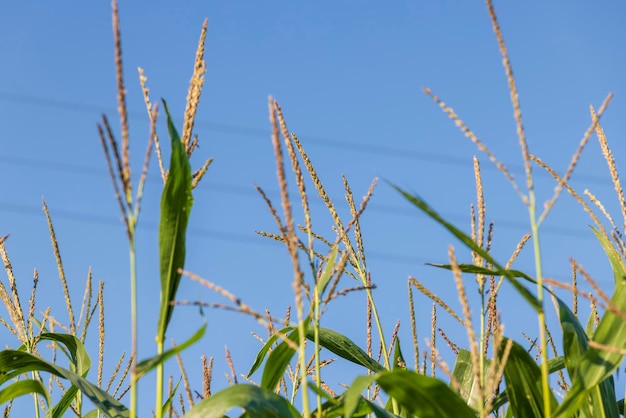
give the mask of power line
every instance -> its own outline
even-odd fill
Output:
[[[29,167],[39,169],[47,169],[93,176],[107,176],[105,169],[97,169],[89,166],[61,163],[22,157],[11,157],[0,155],[0,160],[3,164]],[[252,189],[236,185],[209,181],[204,181],[199,187],[210,189],[218,193],[241,195],[249,197],[256,194]],[[376,212],[384,214],[391,214],[410,217],[414,217],[417,212],[412,207],[401,207],[373,202],[368,206],[368,212]],[[585,230],[576,228],[546,225],[541,228],[545,233],[562,236],[579,237],[585,236]],[[503,219],[497,219],[493,221],[497,227],[526,232],[530,229],[527,224],[523,222]],[[467,221],[467,216],[456,213],[442,212],[443,216],[452,221],[463,222]],[[278,190],[270,189],[264,189],[270,197],[279,195]],[[155,177],[149,177],[148,181],[153,182],[162,180]],[[324,205],[316,199],[312,204],[319,205]]]
[[[386,146],[360,143],[337,139],[322,138],[313,136],[301,135],[310,139],[309,145],[337,149],[344,149],[348,151],[373,155],[407,159],[419,161],[457,166],[471,166],[471,162],[464,158],[447,155]],[[16,103],[22,103],[37,106],[58,108],[81,112],[116,113],[117,109],[92,104],[61,100],[37,96],[31,96],[6,92],[0,92],[0,101]],[[210,131],[220,132],[230,134],[237,134],[243,136],[268,138],[271,132],[267,129],[253,128],[200,120],[196,120],[195,126],[204,128]],[[593,184],[607,185],[607,178],[586,174],[576,174],[577,179]],[[524,172],[523,166],[518,164],[508,164],[509,171],[519,174]],[[146,111],[142,112],[129,110],[129,117],[137,118],[146,116]],[[546,171],[537,171],[535,175],[552,178]],[[498,170],[495,166],[489,164],[484,166],[482,170]]]
[[[219,230],[194,227],[187,230],[187,235],[203,239],[234,242],[253,245],[268,246],[272,245],[277,242],[270,239],[256,235],[250,235]],[[54,209],[51,213],[52,219],[62,219],[77,222],[81,222],[111,226],[111,225],[123,227],[121,220],[110,216],[105,216],[76,211],[58,209]],[[426,259],[404,255],[373,251],[367,251],[369,257],[382,260],[406,264],[424,264],[428,262]],[[16,204],[12,202],[0,201],[0,212],[16,213],[21,215],[36,216],[41,216],[42,212],[41,208],[35,206]],[[138,223],[138,230],[143,230],[158,231],[158,223],[149,221],[143,220]]]
[[[218,241],[226,241],[268,247],[272,245],[283,245],[276,241],[256,235],[250,235],[205,228],[194,227],[187,231],[187,236]],[[69,210],[53,209],[51,215],[53,219],[63,219],[75,222],[82,222],[109,226],[113,225],[123,227],[122,221],[111,216],[105,216]],[[394,253],[366,250],[368,259],[378,260],[414,266],[437,262],[436,260]],[[0,201],[0,212],[7,212],[30,216],[42,216],[42,209],[37,206],[16,204],[12,202]],[[149,230],[154,232],[158,231],[158,223],[149,221],[143,220],[138,223],[138,230]],[[610,281],[598,280],[602,283]],[[444,265],[448,260],[443,260]]]

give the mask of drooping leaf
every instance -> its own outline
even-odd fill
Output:
[[[461,398],[444,383],[437,379],[418,374],[409,370],[397,369],[390,372],[381,372],[376,375],[376,379],[381,388],[390,396],[394,398],[408,413],[423,418],[475,418],[476,414]]]
[[[81,340],[71,334],[55,333],[44,333],[40,336],[40,340],[54,341],[60,349],[59,351],[65,354],[69,361],[70,371],[76,373],[82,377],[86,377],[91,367],[91,361],[87,352]],[[51,409],[50,414],[50,418],[58,418],[63,417],[73,401],[74,401],[78,393],[78,388],[75,386],[70,386],[59,400]]]
[[[50,405],[51,400],[48,391],[42,383],[36,380],[28,379],[15,382],[0,390],[0,405],[27,394],[36,393],[42,395],[47,405]]]
[[[137,379],[144,375],[169,359],[192,345],[198,341],[203,337],[206,330],[206,325],[204,325],[187,340],[183,343],[175,346],[159,355],[143,360],[137,364]]]
[[[569,417],[577,413],[588,399],[591,392],[612,375],[622,362],[623,356],[620,352],[589,347],[580,361],[576,374],[576,378],[561,404],[555,412],[555,417]],[[626,322],[621,317],[610,310],[606,310],[599,323],[593,335],[593,341],[604,346],[616,348],[622,350],[626,347]],[[615,290],[611,300],[615,307],[623,312],[626,312],[626,272],[618,251],[611,245],[610,241],[596,230],[592,229],[608,257],[613,270],[615,281]],[[600,388],[605,395],[608,387]]]
[[[60,333],[44,333],[40,336],[40,340],[54,341],[65,346],[69,355],[68,359],[70,360],[70,370],[84,377],[87,375],[91,367],[91,360],[82,342],[78,338],[73,335]]]
[[[48,362],[38,357],[26,352],[15,350],[5,350],[0,352],[0,385],[15,376],[33,371],[47,372],[66,379],[86,396],[103,413],[112,418],[127,418],[130,412],[118,401],[106,392],[74,372]]]
[[[476,253],[500,271],[505,278],[528,303],[539,313],[542,308],[538,300],[529,290],[519,283],[515,276],[493,259],[491,255],[473,241],[472,238],[445,220],[424,201],[415,195],[412,195],[398,187],[392,184],[391,186],[400,193],[410,202],[431,218],[444,227],[458,239],[467,247]]]
[[[301,416],[295,408],[285,399],[275,394],[269,389],[247,384],[238,384],[227,388],[199,402],[185,414],[184,418],[222,418],[227,411],[235,407],[240,407],[245,409],[248,416],[253,417],[268,417],[301,418]]]
[[[186,247],[185,240],[187,226],[193,202],[192,193],[192,176],[187,154],[174,125],[166,103],[163,101],[164,107],[167,114],[168,128],[171,140],[172,151],[168,176],[162,193],[159,229],[159,248],[161,287],[161,299],[157,335],[157,343],[164,343],[165,334],[173,312],[174,307],[173,303],[181,278],[180,270],[184,267]]]
[[[385,370],[385,368],[373,359],[352,341],[347,337],[335,331],[321,327],[318,330],[318,337],[320,346],[325,348],[337,355],[356,364],[363,366],[375,372]],[[287,366],[295,354],[295,350],[283,340],[271,353],[264,368],[261,386],[269,389],[273,389],[282,377]],[[276,333],[267,341],[257,355],[254,363],[248,375],[249,376],[260,367],[271,346],[276,342],[279,337]],[[289,327],[280,331],[283,335],[287,335],[290,340],[297,344],[299,335],[297,327]],[[306,334],[307,339],[314,342],[314,330],[307,327]]]
[[[320,345],[337,355],[356,364],[363,366],[374,372],[385,370],[385,368],[373,359],[349,338],[335,331],[325,328],[319,327],[319,341]],[[309,329],[306,335],[307,339],[314,341],[313,330]]]
[[[506,391],[512,413],[515,418],[535,418],[543,415],[544,407],[541,379],[541,371],[539,367],[524,348],[513,341],[509,355],[504,368],[504,377],[506,384]],[[557,402],[551,391],[549,395],[552,411],[556,408]],[[501,359],[508,340],[504,339],[498,354]]]

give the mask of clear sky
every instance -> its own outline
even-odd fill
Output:
[[[196,167],[208,156],[216,159],[201,186],[194,191],[195,204],[189,226],[187,269],[226,288],[261,312],[266,306],[278,316],[293,302],[291,268],[285,248],[254,233],[255,229],[276,232],[273,220],[253,184],[261,185],[279,207],[266,99],[271,93],[283,107],[289,129],[298,134],[341,213],[348,214],[343,198],[341,174],[347,175],[356,198],[362,197],[375,176],[417,193],[450,220],[469,232],[469,206],[475,199],[472,159],[478,151],[421,89],[427,87],[449,104],[523,184],[522,164],[502,62],[484,3],[463,1],[368,1],[262,2],[121,1],[120,13],[134,173],[139,173],[149,129],[138,81],[137,66],[145,69],[153,99],[166,98],[180,128],[197,41],[204,18],[209,18],[206,83],[196,124],[201,146],[191,164]],[[52,215],[74,303],[79,306],[89,266],[96,280],[105,280],[106,337],[105,377],[109,376],[119,354],[130,349],[128,256],[124,230],[95,128],[101,113],[106,113],[118,129],[110,2],[15,2],[0,0],[0,120],[3,128],[0,137],[0,235],[11,234],[7,246],[25,303],[30,292],[33,267],[40,271],[38,310],[50,305],[61,322],[67,319],[40,198],[45,197]],[[562,174],[590,122],[589,104],[597,108],[609,92],[616,94],[602,122],[620,168],[626,166],[624,137],[626,42],[626,6],[620,2],[495,2],[517,79],[530,149]],[[410,358],[407,277],[413,275],[455,307],[459,306],[451,275],[426,266],[425,262],[446,262],[447,246],[458,243],[381,181],[363,218],[366,254],[388,338],[399,319],[405,354]],[[592,223],[570,196],[564,195],[541,230],[545,275],[569,281],[569,257],[574,257],[610,292],[613,279],[605,258],[587,225]],[[249,332],[265,333],[250,317],[218,310],[207,310],[208,335],[185,354],[193,387],[200,390],[199,356],[203,353],[215,357],[214,388],[225,387],[224,345],[230,348],[237,373],[247,372],[260,345]],[[161,185],[157,165],[152,163],[138,233],[140,312],[140,358],[153,355],[159,294],[157,228]],[[505,262],[529,227],[524,206],[500,173],[481,154],[488,220],[495,220],[493,254]],[[619,206],[594,135],[571,182],[580,192],[589,187],[620,223]],[[365,294],[352,294],[332,303],[322,324],[365,344]],[[538,335],[536,321],[523,301],[504,289],[502,317],[510,337],[523,342],[522,329],[531,337]],[[176,309],[168,337],[180,342],[204,323],[197,309],[181,307]],[[179,299],[225,302],[221,297],[184,278]],[[430,333],[430,301],[420,295],[416,300],[420,344]],[[362,370],[340,364],[326,378],[332,387],[349,382]],[[460,346],[466,346],[465,332],[442,310],[439,324]],[[313,226],[320,233],[332,237],[330,216],[315,202]],[[552,195],[555,182],[536,168],[539,206]],[[152,405],[150,377],[142,387],[143,416]],[[530,246],[515,267],[533,273]],[[17,341],[5,331],[0,331],[0,346],[15,346]],[[97,350],[93,342],[88,345],[95,359]],[[159,126],[162,139],[167,137],[163,123]],[[344,287],[356,285],[345,278]],[[461,261],[470,261],[461,250]]]

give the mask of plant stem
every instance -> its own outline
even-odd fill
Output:
[[[162,410],[163,402],[163,363],[161,363],[157,366],[156,383],[156,393],[155,418],[162,418],[163,416]],[[162,341],[157,341],[157,351],[158,355],[162,354],[164,345]]]
[[[135,223],[135,218],[131,216],[129,219],[129,229],[128,233],[129,237],[130,262],[131,288],[131,342],[132,361],[131,376],[130,399],[130,418],[137,418],[137,376],[136,372],[137,356],[137,279],[134,229]]]
[[[320,297],[317,286],[315,286],[314,301],[314,319],[313,323],[314,329],[314,347],[316,379],[316,383],[319,389],[321,386],[321,371],[319,351],[319,329],[320,311],[319,307],[320,303]],[[317,397],[317,417],[322,417],[322,401],[321,397],[318,392]]]
[[[544,416],[549,417],[551,413],[549,378],[548,362],[547,343],[545,314],[544,307],[543,284],[541,256],[539,237],[538,233],[539,227],[536,220],[536,204],[534,192],[530,188],[529,195],[529,209],[531,224],[531,229],[533,240],[537,286],[537,296],[540,306],[540,310],[538,316],[541,350],[541,358],[542,389],[544,408]]]
[[[484,418],[485,416],[484,397],[485,393],[485,377],[484,373],[485,365],[484,367],[485,357],[484,349],[485,345],[485,339],[488,338],[485,334],[485,305],[484,282],[480,286],[481,303],[480,326],[480,340],[479,349],[480,359],[479,363],[480,371],[480,385],[481,389],[480,394],[480,417]],[[496,361],[495,355],[493,361]],[[484,276],[481,278],[486,279]]]
[[[305,348],[306,339],[304,327],[304,323],[302,317],[302,307],[301,305],[297,307],[297,311],[299,322],[298,326],[299,334],[299,350],[298,357],[300,368],[303,391],[302,389],[303,418],[309,418],[310,416],[308,397],[307,372],[306,367],[306,346]]]

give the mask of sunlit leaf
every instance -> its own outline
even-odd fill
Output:
[[[288,365],[295,353],[295,349],[290,346],[286,341],[282,341],[269,355],[264,368],[261,383],[261,387],[271,390],[274,390],[280,380],[283,376]],[[288,334],[287,339],[297,346],[299,342],[299,330],[297,329]]]
[[[504,368],[504,377],[506,384],[506,391],[512,413],[515,418],[533,418],[542,416],[544,409],[543,396],[541,380],[541,371],[539,367],[524,348],[517,343],[513,341],[509,355]],[[549,396],[552,409],[556,408],[557,402],[551,391]],[[508,340],[505,338],[498,354],[501,358]]]
[[[538,300],[530,291],[517,281],[516,277],[493,259],[489,253],[475,243],[472,238],[445,220],[436,212],[423,200],[416,196],[409,193],[394,185],[390,185],[399,192],[410,202],[431,218],[444,227],[466,246],[500,271],[507,280],[526,301],[539,313],[542,308]]]
[[[137,364],[137,379],[144,375],[169,359],[192,345],[198,341],[203,337],[206,330],[206,325],[204,325],[190,337],[187,341],[168,350],[159,355],[143,360]]]
[[[592,391],[607,379],[609,379],[622,362],[623,356],[620,352],[589,347],[580,361],[573,384],[555,413],[555,417],[570,417],[579,411],[581,407],[587,402]],[[604,346],[616,348],[622,350],[626,347],[626,321],[610,310],[606,310],[594,332],[592,340]],[[626,309],[626,273],[618,251],[612,246],[610,241],[596,230],[591,228],[600,242],[611,264],[616,282],[613,296],[611,300],[614,305],[624,313]],[[600,387],[603,396],[609,396],[607,392],[608,386]]]
[[[245,409],[248,416],[253,417],[267,417],[302,418],[298,412],[288,401],[277,395],[268,389],[247,384],[238,384],[227,388],[199,402],[184,415],[185,418],[222,418],[226,412],[235,407],[240,407]]]
[[[260,367],[266,356],[269,351],[274,344],[279,339],[281,334],[286,335],[293,331],[294,327],[287,327],[280,330],[269,338],[259,351],[251,368],[247,375],[249,377]]]
[[[383,390],[411,414],[424,418],[429,417],[436,418],[475,418],[476,414],[461,398],[444,383],[437,379],[418,374],[409,370],[397,369],[390,372],[381,372],[376,375],[376,380]]]
[[[365,367],[375,372],[385,370],[385,368],[373,359],[364,351],[351,340],[347,337],[335,331],[325,328],[319,327],[319,344],[323,347],[345,359],[357,364]],[[313,341],[313,330],[309,329],[306,335],[307,339]]]
[[[0,405],[27,394],[37,393],[41,395],[49,406],[51,401],[48,391],[42,383],[38,381],[30,379],[26,379],[15,382],[0,390]]]
[[[86,396],[94,405],[111,418],[127,418],[130,412],[118,401],[106,392],[77,374],[71,371],[48,362],[38,357],[26,352],[14,350],[5,350],[0,352],[0,385],[15,376],[33,371],[47,372],[66,379]]]
[[[192,193],[192,178],[191,169],[186,152],[174,125],[166,103],[164,100],[163,102],[167,117],[172,149],[170,166],[166,182],[162,193],[159,229],[159,248],[161,287],[161,298],[157,337],[157,343],[164,343],[165,334],[173,312],[174,307],[173,303],[181,278],[180,270],[184,267],[186,249],[185,244],[185,238],[188,221],[193,202]]]
[[[559,316],[563,333],[563,342],[565,362],[571,382],[577,379],[578,366],[588,348],[588,338],[585,330],[571,310],[559,299]],[[602,416],[617,417],[619,413],[617,407],[617,401],[615,397],[615,389],[612,375],[590,391],[589,400],[582,405],[581,417],[598,417]]]

